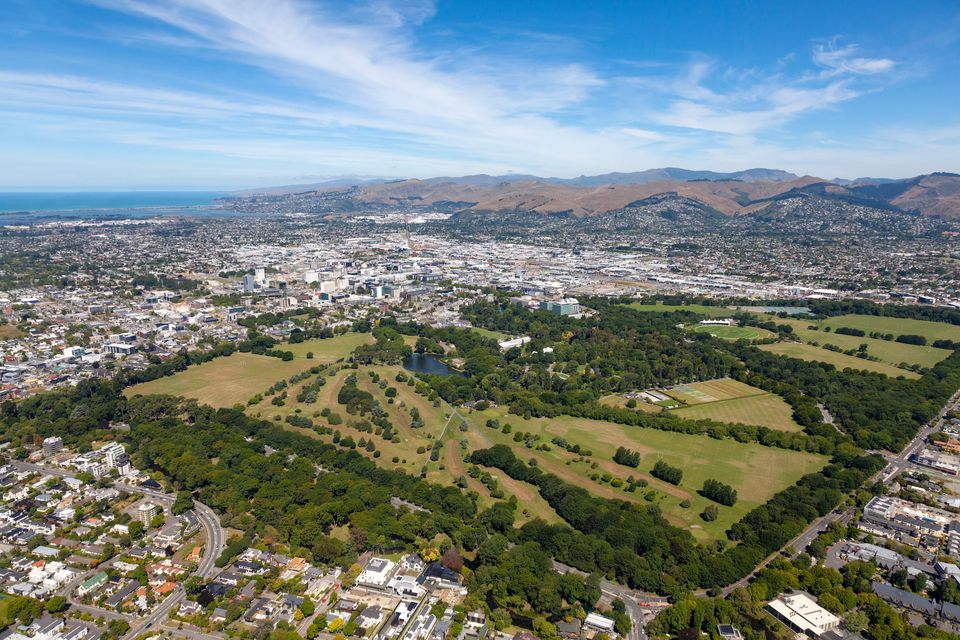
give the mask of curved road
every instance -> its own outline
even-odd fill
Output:
[[[203,555],[194,574],[208,581],[218,573],[215,562],[225,546],[226,536],[218,518],[211,508],[204,504],[194,500],[194,510],[205,532],[206,542]],[[153,627],[158,622],[166,619],[172,609],[185,599],[186,595],[181,584],[147,616],[132,623],[131,629],[125,638],[133,638],[139,633]],[[91,572],[87,573],[71,583],[67,597],[72,609],[108,619],[130,620],[130,616],[73,601],[73,588]],[[175,499],[175,495],[125,484],[115,480],[114,487],[122,490],[140,493],[154,501],[170,505]],[[60,477],[75,477],[76,474],[62,469],[18,461],[11,461],[12,465],[19,470],[40,473]]]
[[[637,593],[630,589],[619,584],[602,578],[600,584],[601,592],[611,597],[621,599],[624,603],[628,615],[632,622],[631,631],[626,635],[626,640],[648,640],[645,629],[643,613],[636,601]],[[554,560],[553,569],[560,573],[573,573],[585,577],[589,574]],[[660,597],[651,594],[652,599]]]
[[[194,510],[206,533],[206,544],[204,548],[204,552],[195,574],[205,580],[212,578],[217,572],[215,561],[222,551],[226,542],[225,533],[215,513],[206,505],[194,500]],[[140,633],[167,619],[170,612],[182,602],[187,597],[182,584],[178,584],[175,590],[147,616],[131,624],[131,628],[126,638],[131,639]],[[155,492],[144,493],[159,499],[171,500],[172,496]]]
[[[931,434],[942,429],[946,414],[955,408],[960,400],[960,390],[958,390],[939,411],[896,456],[887,458],[888,464],[880,471],[869,478],[862,486],[868,486],[881,480],[886,485],[909,467],[911,457],[922,449]],[[834,510],[822,517],[815,520],[795,538],[788,543],[784,549],[789,549],[792,555],[802,552],[812,541],[834,521],[849,522],[856,511],[839,504]],[[781,550],[770,555],[747,576],[723,589],[722,593],[724,598],[738,588],[745,587],[754,576],[782,553]],[[705,593],[697,592],[698,596]]]

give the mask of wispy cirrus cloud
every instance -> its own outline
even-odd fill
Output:
[[[814,45],[810,55],[811,62],[821,70],[817,73],[803,72],[790,76],[784,68],[792,60],[792,56],[778,60],[769,73],[755,69],[741,70],[723,66],[717,61],[700,57],[690,62],[684,70],[663,81],[650,77],[638,79],[640,85],[651,91],[658,91],[667,101],[665,109],[661,104],[650,111],[648,118],[665,126],[735,135],[752,135],[765,130],[778,128],[805,114],[831,108],[861,96],[867,89],[857,84],[857,76],[878,75],[893,69],[896,63],[888,58],[872,58],[858,55],[859,48],[855,45],[840,47],[823,43]]]
[[[896,63],[886,57],[872,57],[855,46],[818,43],[805,55],[785,54],[767,67],[735,68],[716,56],[694,53],[684,62],[618,61],[606,67],[591,59],[557,56],[542,60],[520,46],[505,53],[492,46],[467,49],[431,46],[419,37],[436,12],[434,3],[424,0],[375,0],[344,5],[290,0],[92,0],[93,4],[134,20],[115,27],[117,40],[132,48],[141,39],[182,56],[198,53],[209,67],[221,64],[236,71],[229,80],[208,74],[201,82],[181,83],[171,74],[158,79],[147,74],[99,78],[93,65],[85,74],[14,69],[0,71],[0,104],[24,114],[30,108],[63,118],[62,134],[91,135],[128,145],[199,152],[279,163],[286,158],[310,171],[336,173],[338,165],[380,174],[424,175],[459,164],[466,171],[528,171],[565,175],[676,164],[701,164],[705,146],[721,151],[737,148],[808,114],[837,107],[870,91]],[[238,83],[237,66],[271,79],[269,83]],[[737,168],[744,156],[731,156],[722,168]]]
[[[853,43],[838,48],[834,42],[825,44],[819,44],[815,46],[812,57],[813,62],[824,69],[823,75],[832,76],[848,74],[863,75],[874,75],[892,70],[897,62],[888,58],[875,58],[859,55],[859,47]]]

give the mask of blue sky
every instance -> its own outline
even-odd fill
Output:
[[[668,166],[726,171],[761,166],[826,177],[909,176],[939,170],[960,171],[960,5],[955,0],[904,2],[625,2],[380,0],[334,3],[299,0],[6,0],[0,19],[0,189],[82,188],[239,187],[306,182],[334,176],[429,176],[519,172],[563,177]]]

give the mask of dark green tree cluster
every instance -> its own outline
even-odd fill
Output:
[[[704,482],[702,489],[698,493],[710,500],[726,506],[733,506],[737,500],[737,491],[729,485],[713,479],[709,479]]]
[[[616,451],[613,458],[615,462],[622,465],[634,468],[638,467],[640,463],[641,457],[639,452],[633,451],[621,446],[616,449]]]
[[[359,364],[400,364],[404,359],[412,354],[412,349],[404,343],[403,336],[395,328],[382,325],[373,329],[372,333],[376,340],[375,344],[361,345],[355,349],[352,357],[353,361]]]
[[[651,471],[651,475],[670,484],[679,485],[682,479],[683,473],[681,469],[672,466],[662,460],[658,460]]]

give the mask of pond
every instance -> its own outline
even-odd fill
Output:
[[[415,353],[404,359],[402,364],[405,369],[414,373],[445,376],[450,375],[454,375],[463,376],[461,372],[451,368],[434,356],[427,354]]]

